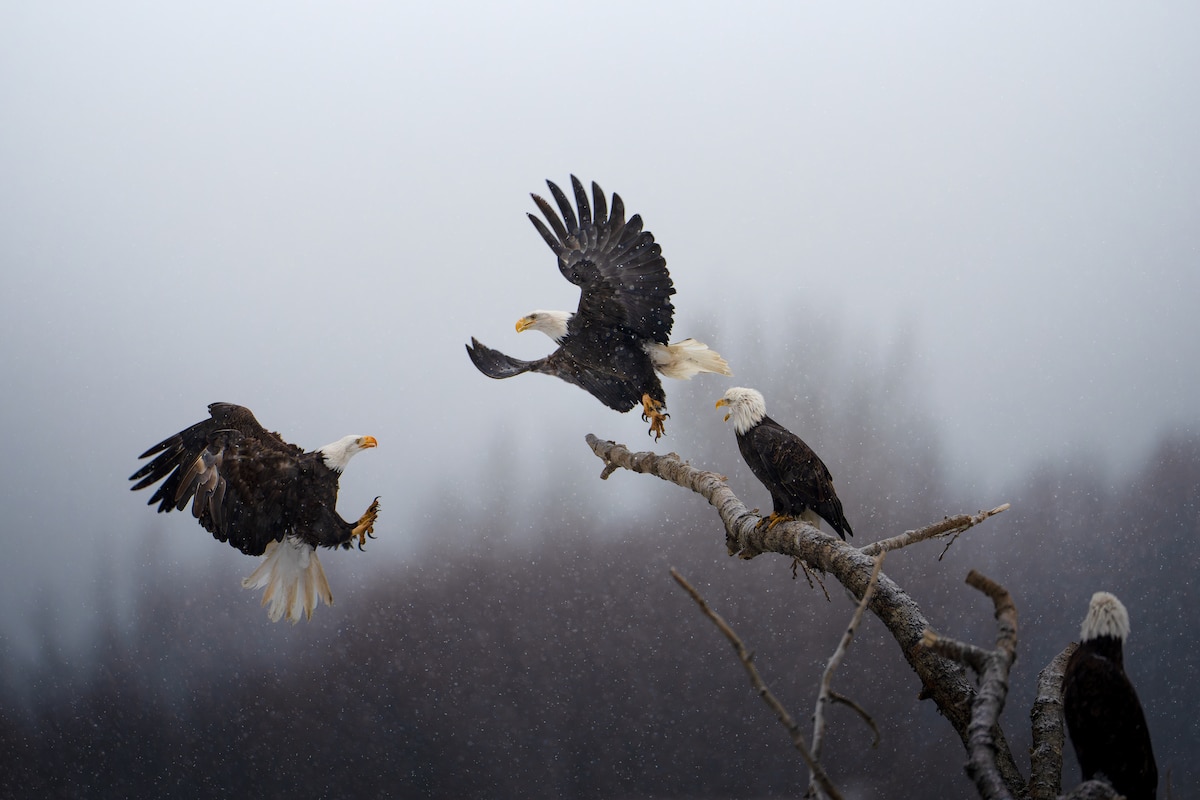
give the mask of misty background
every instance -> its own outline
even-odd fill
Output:
[[[622,690],[623,702],[655,711],[693,758],[730,745],[696,723],[717,706],[701,682],[727,681],[728,707],[769,752],[719,773],[731,784],[681,777],[672,749],[617,772],[618,784],[561,762],[561,794],[739,793],[733,774],[759,775],[751,794],[787,793],[804,780],[781,732],[761,716],[726,650],[668,581],[667,566],[691,566],[720,612],[768,638],[755,649],[824,662],[850,610],[835,591],[830,605],[769,556],[744,565],[726,559],[718,521],[701,500],[647,477],[619,474],[602,483],[584,433],[683,456],[724,474],[748,505],[767,505],[713,404],[731,383],[763,389],[770,413],[808,440],[831,467],[859,544],[1007,500],[1015,509],[962,538],[940,564],[933,549],[891,557],[886,568],[949,633],[991,641],[990,610],[960,584],[972,566],[1009,585],[1022,612],[1022,682],[1074,637],[1092,591],[1114,590],[1134,617],[1130,658],[1163,768],[1199,748],[1196,652],[1197,480],[1200,209],[1200,11],[1187,4],[978,8],[765,4],[452,6],[214,4],[191,10],[139,3],[38,5],[0,4],[0,399],[6,439],[0,474],[5,554],[0,564],[0,650],[7,740],[33,750],[76,735],[66,720],[107,719],[113,729],[157,731],[177,716],[255,729],[250,706],[224,707],[229,688],[260,672],[284,698],[299,684],[327,699],[325,671],[364,664],[363,708],[408,721],[377,730],[361,719],[340,723],[427,758],[533,689],[509,686],[464,698],[413,677],[432,664],[469,664],[480,673],[446,680],[491,688],[507,674],[582,660],[549,709],[584,703],[614,669],[663,703]],[[525,217],[547,177],[565,186],[571,173],[619,194],[660,241],[677,289],[675,337],[697,336],[727,357],[736,376],[669,383],[667,437],[655,445],[635,414],[617,415],[576,388],[537,375],[492,382],[475,371],[462,348],[471,336],[521,358],[547,353],[550,340],[512,329],[533,308],[574,309],[578,297]],[[156,515],[127,488],[140,451],[201,418],[216,400],[246,404],[266,426],[310,450],[349,433],[376,435],[381,447],[354,460],[342,481],[340,511],[353,518],[380,494],[383,513],[367,550],[322,557],[337,602],[301,626],[272,625],[240,580],[256,562],[215,541],[185,514]],[[411,784],[430,794],[505,793],[498,763],[526,765],[531,753],[596,751],[576,722],[543,720],[530,750],[478,761],[453,781],[435,769]],[[893,672],[897,718],[952,738],[949,726],[916,702],[912,676],[878,626],[861,637],[857,681]],[[454,695],[462,726],[443,718],[440,739],[411,707]],[[904,726],[892,730],[895,759],[845,765],[881,784],[903,758]],[[642,673],[654,666],[681,679],[696,710]],[[1019,738],[1032,694],[1010,700],[1005,730]],[[951,791],[962,791],[959,744],[943,742]],[[806,671],[790,689],[802,717],[816,687]],[[633,739],[638,725],[614,715],[602,741]],[[500,657],[533,636],[536,664]],[[145,717],[117,719],[135,684]],[[147,776],[178,775],[167,758],[142,765]],[[508,734],[532,729],[513,711]],[[613,660],[580,654],[611,647]]]

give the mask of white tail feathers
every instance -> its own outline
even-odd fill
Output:
[[[332,606],[333,598],[315,548],[290,535],[281,542],[272,542],[267,545],[262,562],[253,573],[242,581],[243,587],[250,589],[265,588],[262,605],[270,604],[267,615],[274,623],[285,615],[294,624],[302,617],[309,618],[320,600]]]
[[[728,364],[718,353],[692,337],[669,345],[655,343],[649,346],[648,350],[657,371],[669,378],[686,380],[702,372],[732,375]]]

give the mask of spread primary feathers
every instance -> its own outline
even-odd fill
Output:
[[[624,412],[640,404],[656,438],[664,432],[666,400],[658,375],[686,379],[702,371],[730,375],[729,367],[721,356],[693,338],[669,345],[674,308],[669,297],[676,293],[660,248],[637,214],[626,220],[621,196],[612,194],[611,212],[603,190],[593,182],[591,200],[578,178],[571,176],[578,215],[563,191],[553,182],[546,181],[562,218],[543,197],[532,195],[546,222],[529,213],[530,220],[556,256],[561,275],[582,290],[577,311],[534,311],[517,321],[516,331],[539,330],[551,337],[560,347],[544,358],[526,362],[492,349],[473,338],[466,350],[475,366],[488,377],[502,379],[528,372],[546,373],[583,388],[610,408]]]
[[[311,615],[319,600],[331,605],[332,596],[315,547],[348,548],[355,540],[361,547],[372,533],[378,509],[378,497],[356,523],[347,522],[336,511],[339,476],[354,454],[378,445],[372,436],[348,436],[309,453],[262,427],[248,409],[234,404],[216,403],[209,406],[210,417],[160,442],[139,457],[154,458],[131,476],[136,491],[162,481],[148,502],[159,505],[158,512],[182,510],[190,504],[193,517],[216,538],[251,556],[267,555],[262,564],[243,584],[249,588],[265,588],[263,604],[270,604],[269,617],[275,622],[285,614],[291,622]]]

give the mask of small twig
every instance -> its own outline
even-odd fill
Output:
[[[820,760],[826,725],[824,707],[832,701],[832,684],[833,674],[843,661],[868,605],[874,593],[886,552],[882,552],[875,557],[872,572],[862,596],[838,645],[828,662],[823,674],[813,715],[812,752],[814,759]],[[812,792],[815,786],[815,775],[810,776],[809,791]],[[862,714],[870,721],[869,716],[859,709]]]
[[[960,530],[951,534],[942,551],[939,555],[937,560],[942,561],[951,546],[956,542],[963,532]]]
[[[1010,508],[1010,504],[1006,503],[987,511],[982,511],[973,515],[963,514],[947,517],[941,521],[916,530],[911,530],[899,535],[864,546],[860,551],[869,556],[873,556],[881,552],[894,550],[932,538],[954,534],[955,536]]]
[[[717,627],[733,646],[756,692],[772,710],[788,732],[795,747],[815,778],[822,791],[833,800],[841,800],[842,797],[823,768],[810,751],[799,727],[784,706],[769,690],[753,662],[753,654],[744,644],[729,624],[709,606],[700,593],[673,567],[669,572],[673,578],[692,598],[704,613]]]
[[[1063,674],[1068,660],[1078,645],[1072,642],[1050,662],[1039,674],[1037,684],[1037,693],[1030,713],[1032,730],[1031,767],[1029,790],[1031,800],[1054,800],[1061,792],[1062,763],[1065,740],[1062,689]]]
[[[802,569],[811,589],[820,586],[827,602],[831,601],[830,595],[825,585],[820,573],[814,573],[802,559],[797,557],[793,557],[791,566],[792,576],[794,580],[797,578],[797,567]]]
[[[865,724],[871,728],[873,735],[871,747],[876,748],[879,744],[881,737],[878,726],[871,716],[859,705],[851,699],[836,692],[830,691],[830,699],[831,702],[845,705],[858,714]]]

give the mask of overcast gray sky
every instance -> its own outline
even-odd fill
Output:
[[[420,509],[398,498],[401,477],[430,488],[444,482],[449,465],[412,460],[432,447],[506,437],[518,471],[536,466],[540,450],[518,446],[527,436],[581,450],[583,432],[645,443],[641,420],[611,413],[575,389],[535,376],[501,384],[480,377],[462,352],[470,335],[521,357],[547,352],[547,339],[513,332],[514,319],[533,308],[574,308],[577,296],[526,219],[530,193],[573,173],[620,193],[661,242],[678,289],[675,333],[704,339],[729,358],[739,383],[756,384],[737,364],[793,316],[813,318],[852,346],[887,354],[897,341],[910,343],[954,473],[983,488],[1006,482],[1028,465],[1081,447],[1110,465],[1139,452],[1167,427],[1195,427],[1200,327],[1200,118],[1200,9],[1192,4],[815,4],[809,3],[567,4],[113,4],[4,3],[0,8],[0,394],[7,438],[0,487],[6,541],[0,634],[23,629],[27,607],[59,592],[75,605],[95,586],[87,565],[111,548],[135,554],[147,529],[160,524],[199,549],[215,545],[187,518],[156,518],[125,488],[142,449],[202,417],[211,400],[242,402],[294,442],[314,448],[348,433],[374,433],[382,447],[357,459],[342,487],[347,517],[381,493],[394,542],[421,528]],[[672,419],[675,449],[691,435],[729,435],[713,419]],[[720,396],[727,383],[712,379],[667,390]],[[779,362],[803,387],[805,364]]]

